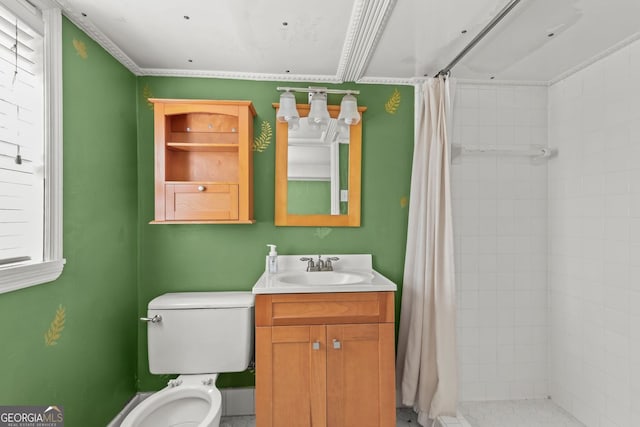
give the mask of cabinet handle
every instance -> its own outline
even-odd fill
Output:
[[[197,188],[199,192],[202,192],[206,190],[206,187],[202,185],[199,185]]]
[[[320,342],[317,341],[312,343],[312,349],[315,350],[319,350],[320,348]]]
[[[336,349],[341,349],[341,342],[339,340],[335,339],[333,339],[333,348]]]

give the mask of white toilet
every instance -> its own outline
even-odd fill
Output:
[[[148,317],[142,319],[148,321],[148,355],[150,372],[157,374],[180,374],[175,380],[171,380],[166,387],[144,400],[132,410],[122,423],[120,427],[219,427],[221,414],[221,395],[215,384],[218,373],[244,371],[248,366],[253,355],[254,297],[250,292],[193,292],[189,293],[168,293],[153,299],[148,305]]]

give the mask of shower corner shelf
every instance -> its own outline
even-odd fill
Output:
[[[536,160],[549,159],[555,152],[550,148],[542,146],[516,147],[510,146],[483,146],[473,145],[451,144],[451,161],[454,163],[462,157],[471,155],[478,156],[490,155],[497,156],[520,157],[528,157]]]

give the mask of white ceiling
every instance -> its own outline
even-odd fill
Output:
[[[137,75],[186,75],[295,81],[337,82],[346,81],[410,83],[416,77],[436,74],[507,4],[507,0],[222,0],[57,0],[71,20],[82,28]],[[522,0],[509,15],[452,70],[454,76],[462,79],[534,82],[551,82],[594,59],[605,52],[639,37],[640,0]]]

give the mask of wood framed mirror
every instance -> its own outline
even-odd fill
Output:
[[[337,118],[340,110],[339,105],[329,105],[328,110],[332,119],[327,129],[314,129],[305,121],[311,106],[307,104],[297,104],[300,119],[299,128],[290,131],[287,123],[276,122],[275,220],[275,226],[305,226],[360,227],[361,202],[362,118],[358,124],[346,127],[338,126]],[[361,117],[367,107],[358,107]],[[273,107],[277,110],[279,104],[274,102]]]

